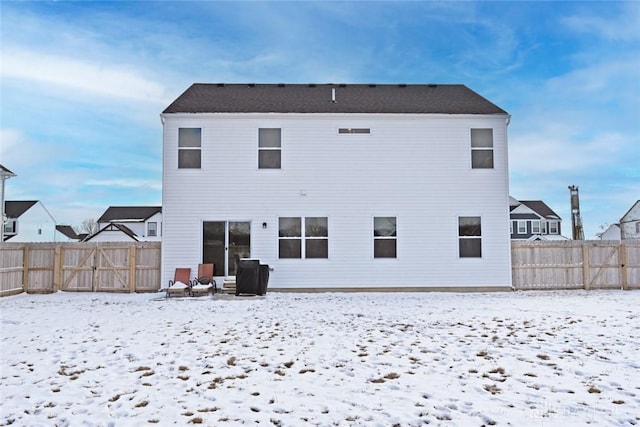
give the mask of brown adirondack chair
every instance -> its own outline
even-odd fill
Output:
[[[169,285],[166,291],[166,297],[170,297],[172,295],[182,295],[182,296],[190,294],[191,284],[190,280],[191,270],[190,268],[176,268],[175,270],[174,279],[169,281]]]
[[[203,264],[199,264],[198,269],[198,274],[191,288],[191,294],[194,295],[206,294],[210,293],[214,294],[217,290],[216,283],[214,279],[214,263],[205,263]]]

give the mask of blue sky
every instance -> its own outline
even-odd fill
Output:
[[[513,115],[509,129],[510,193],[521,200],[543,200],[563,218],[563,234],[570,236],[569,185],[578,185],[586,237],[594,237],[603,224],[616,222],[640,196],[640,2],[172,2],[95,2],[21,2],[1,1],[0,163],[19,175],[5,183],[8,200],[41,200],[59,224],[80,225],[84,219],[99,217],[109,205],[161,205],[161,111],[193,82],[268,83],[464,83]]]

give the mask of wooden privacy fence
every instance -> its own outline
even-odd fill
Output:
[[[111,243],[5,243],[0,246],[0,295],[5,295],[22,292],[37,293],[48,293],[60,290],[67,291],[123,292],[153,292],[160,288],[161,242],[146,242],[124,243]]]
[[[115,243],[0,243],[0,296],[22,292],[37,293],[49,293],[59,290],[68,291],[123,292],[155,292],[161,288],[161,243],[157,242]],[[627,242],[607,241],[554,241],[550,242],[512,242],[512,286],[517,290],[550,289],[640,289],[640,241]]]
[[[512,242],[512,286],[517,290],[552,289],[640,289],[640,241],[572,241],[522,242]]]

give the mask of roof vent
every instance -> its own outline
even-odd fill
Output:
[[[343,88],[347,86],[346,84],[339,84],[339,87]]]
[[[439,86],[436,84],[429,84],[428,87],[433,88],[435,88]]]
[[[332,88],[332,97],[331,102],[333,103],[337,103],[336,96],[336,89],[334,88]]]
[[[253,87],[251,88],[255,87],[255,83],[250,83],[249,82],[248,87]]]
[[[378,85],[374,84],[369,84],[368,86],[371,88],[374,88]]]
[[[407,86],[407,84],[401,83],[403,84],[398,84],[398,87],[402,88],[406,88]]]
[[[279,82],[278,87],[285,87],[285,84],[284,83],[280,83]]]
[[[218,83],[217,86],[219,87],[223,87],[226,85],[223,83]]]
[[[308,87],[316,87],[316,84],[315,83],[312,83],[308,84]]]

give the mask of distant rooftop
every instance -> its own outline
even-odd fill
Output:
[[[5,201],[5,214],[8,218],[17,219],[39,201]]]
[[[13,177],[17,175],[2,165],[0,163],[0,175],[3,176]]]
[[[120,222],[143,222],[157,213],[162,213],[162,206],[112,206],[107,209],[97,221],[99,223],[122,221]]]
[[[507,112],[462,84],[290,84],[235,84],[215,83],[211,84],[195,83],[166,108],[162,113],[337,113],[424,114],[490,114],[507,115]]]

